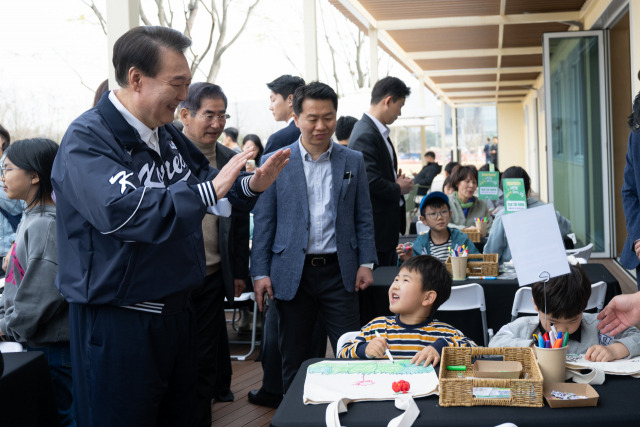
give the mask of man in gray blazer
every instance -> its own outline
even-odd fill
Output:
[[[249,253],[249,213],[243,213],[229,217],[213,215],[206,215],[202,224],[205,247],[206,275],[204,283],[192,293],[197,322],[197,355],[198,359],[197,414],[199,426],[211,426],[211,400],[230,401],[235,399],[230,389],[232,372],[224,308],[224,299],[231,301],[243,292],[248,275]],[[183,132],[206,157],[214,167],[221,169],[237,153],[217,141],[223,131],[227,118],[227,98],[219,86],[209,83],[195,83],[190,86],[186,99],[180,104],[180,116],[184,127]]]
[[[257,300],[262,310],[262,296],[266,293],[270,299],[274,299],[279,315],[279,344],[283,359],[283,385],[286,392],[302,362],[311,356],[312,329],[318,313],[322,314],[333,349],[342,333],[360,329],[357,291],[368,287],[373,281],[371,269],[376,260],[372,214],[365,168],[361,153],[350,150],[330,140],[336,127],[337,97],[335,91],[325,84],[314,82],[296,90],[293,99],[295,121],[301,132],[301,138],[289,146],[292,152],[290,163],[270,188],[262,194],[254,210],[254,231],[250,273],[254,278],[254,289]]]

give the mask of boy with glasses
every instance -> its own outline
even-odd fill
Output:
[[[470,254],[475,254],[480,253],[465,233],[457,229],[448,227],[451,216],[451,210],[449,204],[447,195],[438,191],[429,194],[423,198],[420,204],[420,221],[431,229],[426,233],[419,235],[413,243],[413,247],[403,244],[399,244],[396,249],[399,259],[399,264],[416,255],[431,255],[443,262],[445,262],[449,254],[449,248],[454,248],[457,246],[465,246]]]

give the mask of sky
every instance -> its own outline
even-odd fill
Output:
[[[71,121],[91,106],[95,90],[108,74],[107,39],[93,11],[81,0],[0,0],[0,109],[0,122],[16,136],[29,130],[58,141]],[[251,17],[246,30],[222,58],[222,67],[216,81],[224,90],[229,100],[229,111],[232,116],[227,125],[239,127],[241,135],[254,132],[265,138],[284,124],[274,122],[268,107],[268,91],[266,83],[283,74],[300,74],[304,71],[302,7],[300,3],[287,0],[261,0]],[[380,69],[380,78],[388,72],[401,78],[413,89],[414,95],[409,99],[405,110],[414,114],[425,111],[418,103],[418,83],[405,69],[391,61],[383,59]],[[369,90],[365,89],[355,93],[351,92],[341,99],[338,114],[350,114],[358,117],[368,109]],[[331,69],[331,58],[324,36],[318,36],[320,80],[334,86],[327,76]],[[229,34],[239,27],[249,0],[234,0],[237,10],[231,12]],[[204,13],[201,9],[194,33],[194,48],[199,49],[206,40]],[[155,1],[142,0],[142,5],[149,19],[156,19]],[[325,20],[331,34],[339,32],[331,28],[347,25],[340,17]],[[438,114],[439,108],[434,97],[428,92],[428,114]],[[95,0],[96,4],[106,17],[106,0]],[[203,81],[207,77],[201,72],[196,72],[192,81]],[[320,0],[322,8],[328,11],[331,7],[326,0]],[[347,64],[341,64],[344,75]]]

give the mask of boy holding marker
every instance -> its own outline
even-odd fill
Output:
[[[386,355],[390,358],[411,358],[411,364],[427,366],[431,363],[434,367],[439,363],[441,351],[445,346],[462,347],[470,346],[475,347],[475,343],[461,332],[448,324],[435,320],[433,316],[439,306],[449,298],[451,292],[452,278],[442,263],[433,256],[415,256],[404,263],[389,290],[390,311],[397,315],[375,318],[361,329],[360,333],[355,339],[345,343],[338,353],[338,358],[382,358]]]
[[[397,246],[396,251],[398,254],[399,264],[416,255],[431,255],[443,262],[445,262],[449,254],[449,248],[454,249],[457,247],[465,247],[469,253],[478,254],[479,252],[466,234],[459,230],[448,226],[451,218],[451,212],[448,196],[441,192],[436,191],[430,193],[423,198],[420,204],[420,221],[425,225],[429,226],[430,230],[426,233],[418,236],[414,242],[413,246],[401,244]]]
[[[546,283],[539,282],[532,285],[532,296],[538,315],[521,317],[502,327],[489,343],[489,347],[524,347],[539,344],[538,339],[542,337],[543,343],[549,336],[549,346],[557,348],[569,345],[568,352],[572,354],[585,354],[585,360],[597,362],[606,362],[640,355],[640,331],[634,327],[629,328],[614,338],[599,333],[597,326],[597,314],[583,312],[587,305],[591,292],[591,285],[584,271],[578,266],[570,266],[570,274],[552,278]],[[552,342],[553,332],[561,333],[560,343]],[[546,288],[546,317],[545,314],[545,286]]]

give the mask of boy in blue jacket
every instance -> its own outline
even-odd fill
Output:
[[[420,221],[431,229],[426,233],[419,235],[414,242],[412,248],[399,243],[396,249],[399,259],[399,264],[416,255],[431,255],[443,262],[445,262],[448,256],[450,247],[453,248],[465,245],[471,254],[479,254],[478,250],[465,233],[457,229],[448,227],[451,216],[451,211],[447,195],[442,192],[436,191],[430,193],[423,198],[420,204]]]

